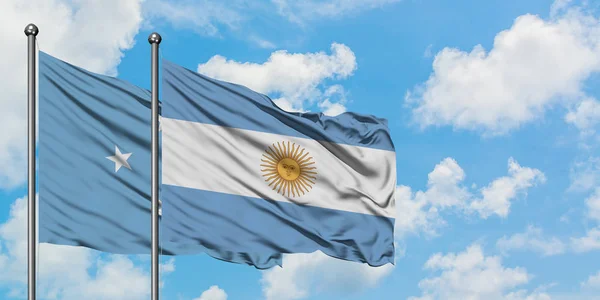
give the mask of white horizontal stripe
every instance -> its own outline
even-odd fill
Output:
[[[394,195],[396,181],[395,152],[370,148],[336,144],[308,139],[172,119],[162,118],[162,184],[266,199],[387,217],[395,218]],[[317,174],[315,183],[310,191],[302,195],[284,196],[271,188],[263,175],[262,159],[266,149],[274,143],[285,142],[295,143],[305,149],[314,160]]]

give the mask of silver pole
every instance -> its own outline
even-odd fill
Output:
[[[36,300],[36,251],[37,245],[36,230],[37,226],[36,221],[36,158],[35,154],[36,148],[36,37],[39,31],[37,26],[33,24],[29,24],[25,28],[24,32],[28,39],[28,133],[28,300]]]
[[[158,195],[159,191],[158,172],[158,115],[159,106],[158,103],[158,65],[159,61],[158,57],[159,45],[162,39],[158,33],[153,33],[149,36],[148,40],[151,45],[151,87],[152,91],[151,110],[152,118],[151,141],[152,144],[151,149],[151,195],[152,199],[151,218],[151,228],[152,232],[151,249],[151,270],[152,268],[151,300],[159,300],[159,255],[158,240],[159,232],[158,225],[159,217],[158,212],[159,206]]]

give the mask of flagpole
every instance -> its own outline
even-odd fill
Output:
[[[36,37],[39,32],[38,26],[30,24],[25,27],[24,32],[28,39],[28,128],[28,300],[36,300],[36,250],[37,245],[36,230],[37,226],[36,221],[36,162],[35,158],[36,144]]]
[[[159,257],[158,238],[159,232],[158,225],[159,217],[158,212],[159,206],[158,195],[159,191],[158,172],[158,121],[159,111],[158,98],[158,81],[159,45],[162,39],[158,33],[153,33],[149,36],[148,40],[151,45],[151,87],[152,91],[151,110],[152,117],[151,156],[151,198],[152,202],[151,215],[151,228],[152,232],[151,249],[151,270],[152,268],[151,300],[159,300]]]

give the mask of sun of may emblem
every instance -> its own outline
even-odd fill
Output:
[[[266,150],[262,157],[261,171],[263,172],[263,176],[270,186],[279,193],[285,196],[292,196],[294,197],[303,195],[311,190],[316,181],[317,174],[314,160],[305,149],[294,143],[286,142],[279,142],[275,143]]]

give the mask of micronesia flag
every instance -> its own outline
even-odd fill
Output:
[[[276,253],[309,253],[319,250],[332,257],[379,266],[394,262],[394,240],[393,233],[395,213],[394,195],[396,182],[395,152],[385,120],[351,113],[330,117],[314,113],[292,113],[281,110],[268,97],[241,86],[212,79],[184,68],[166,60],[162,60],[162,173],[163,227],[168,229],[162,236],[181,250],[189,252],[210,250],[212,255],[230,262],[232,257],[254,255],[247,260],[258,268],[267,268],[282,262]]]
[[[112,253],[134,254],[150,253],[151,232],[150,227],[150,186],[151,113],[150,106],[151,92],[116,78],[95,74],[62,61],[40,51],[39,56],[39,144],[39,243],[83,246]]]

